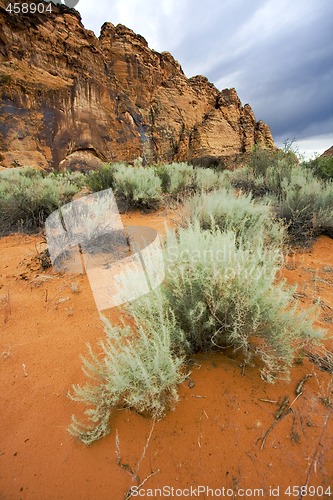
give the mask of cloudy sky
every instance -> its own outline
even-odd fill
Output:
[[[170,51],[179,62],[188,77],[198,74],[203,74],[220,89],[234,86],[243,104],[250,103],[258,120],[262,119],[270,125],[276,143],[281,146],[285,140],[295,140],[294,147],[308,156],[316,152],[321,153],[333,144],[333,0],[126,0],[80,0],[76,8],[81,13],[84,25],[99,35],[101,25],[106,21],[123,24],[144,36],[152,49],[159,51]]]

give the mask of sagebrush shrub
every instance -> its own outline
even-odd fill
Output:
[[[186,163],[174,163],[168,164],[163,164],[155,167],[156,174],[161,180],[163,191],[164,193],[169,194],[173,197],[183,197],[187,193],[192,192],[195,188],[195,174],[193,166],[189,165]]]
[[[225,172],[225,174],[228,178],[233,186],[241,189],[248,193],[250,192],[255,196],[260,197],[269,194],[279,195],[281,192],[281,183],[285,180],[290,180],[292,174],[292,170],[296,167],[291,164],[283,158],[278,158],[273,165],[268,164],[265,168],[255,169],[249,164],[244,167],[236,169],[233,171]]]
[[[230,210],[216,208],[216,193],[203,196],[203,200],[211,199],[211,211],[222,217],[219,225],[208,222],[207,226],[195,217],[187,227],[168,232],[163,248],[166,277],[160,288],[133,302],[126,309],[128,325],[114,326],[105,320],[106,340],[100,342],[101,353],[97,355],[89,347],[90,359],[84,359],[84,371],[93,382],[83,387],[74,385],[71,398],[89,405],[87,425],[74,417],[69,431],[88,445],[108,433],[110,413],[119,408],[126,408],[158,418],[177,400],[177,386],[186,376],[186,358],[199,351],[223,350],[229,347],[242,352],[246,363],[256,356],[262,364],[262,377],[273,382],[277,377],[288,378],[290,367],[296,354],[309,343],[321,339],[322,332],[313,330],[313,320],[308,312],[300,313],[293,295],[294,290],[286,288],[284,283],[276,283],[277,274],[283,263],[283,255],[277,244],[267,245],[262,232],[250,238],[251,230],[263,216],[266,221],[267,207],[257,213],[251,196],[237,201],[242,206],[231,218],[237,199],[229,197]],[[241,214],[253,213],[249,226],[239,224]],[[133,287],[140,289],[141,283],[133,279]],[[201,205],[199,197],[194,203],[194,207]],[[153,275],[155,269],[149,269],[146,274]],[[227,223],[223,218],[227,213]]]
[[[49,175],[45,176],[41,172],[30,169],[23,169],[10,171],[0,175],[0,233],[3,234],[19,230],[30,231],[34,231],[42,228],[47,217],[55,210],[62,205],[70,201],[74,194],[78,192],[80,188],[78,183],[72,183],[70,178],[66,176]]]
[[[89,345],[89,359],[83,359],[83,371],[94,383],[83,386],[74,386],[70,398],[84,403],[91,407],[85,412],[88,417],[88,424],[80,422],[73,416],[69,432],[80,438],[85,444],[89,444],[109,433],[109,420],[111,412],[120,408],[129,408],[141,414],[146,414],[155,418],[160,418],[168,408],[178,400],[177,385],[184,380],[184,358],[182,352],[182,336],[171,311],[167,308],[161,295],[158,291],[151,294],[148,301],[144,298],[127,311],[135,327],[125,326],[113,326],[104,317],[106,340],[100,341],[101,355],[95,354]]]
[[[248,241],[262,238],[266,244],[282,245],[285,239],[285,227],[274,219],[270,202],[255,202],[251,194],[240,194],[236,197],[234,191],[223,189],[203,195],[196,195],[184,206],[184,214],[187,219],[193,223],[198,221],[202,229],[211,229],[217,226],[223,231],[234,231],[237,240],[244,239]]]
[[[210,168],[206,168],[197,167],[195,170],[195,192],[208,192],[222,188],[226,188],[230,187],[230,183],[227,178],[223,173],[215,171]]]
[[[306,243],[316,236],[322,233],[333,234],[333,203],[332,199],[333,185],[331,181],[325,182],[314,175],[311,169],[292,161],[287,155],[279,156],[273,166],[268,164],[263,167],[264,163],[260,164],[260,168],[255,168],[250,162],[246,167],[226,173],[232,185],[258,197],[270,197],[277,217],[286,223],[290,237],[292,243]]]
[[[172,163],[155,166],[155,171],[161,180],[163,193],[167,194],[181,201],[185,198],[191,196],[197,192],[207,192],[224,187],[230,187],[230,183],[227,177],[221,173],[209,168],[192,167],[194,166],[184,163]]]
[[[187,228],[179,229],[177,233],[168,233],[165,248],[166,273],[165,288],[170,306],[175,315],[177,323],[184,332],[193,352],[224,348],[228,346],[242,349],[247,358],[254,354],[259,355],[265,365],[266,375],[272,379],[276,376],[287,376],[296,351],[310,340],[321,336],[312,327],[312,321],[306,313],[302,314],[297,312],[292,290],[286,289],[284,285],[275,283],[276,274],[282,264],[282,254],[275,248],[266,248],[261,238],[248,242],[243,237],[241,246],[233,231],[222,232],[217,226],[209,231],[203,231],[197,222]]]
[[[64,171],[41,172],[42,176],[51,179],[53,178],[59,180],[67,181],[67,182],[76,186],[80,188],[84,187],[86,183],[86,176],[84,173],[77,171],[64,170]]]
[[[278,217],[282,219],[287,223],[293,242],[298,242],[307,241],[322,233],[333,234],[333,182],[324,183],[314,177],[312,173],[303,168],[293,169],[290,179],[281,181],[281,193],[276,202],[276,210]]]
[[[96,170],[89,172],[86,176],[86,183],[93,192],[102,191],[106,189],[113,188],[115,183],[114,175],[116,170],[116,164],[104,164]]]
[[[283,168],[285,169],[292,168],[292,166],[297,165],[298,161],[297,157],[291,148],[291,144],[285,146],[285,151],[278,149],[272,150],[264,149],[257,145],[255,145],[249,156],[247,163],[248,167],[253,173],[255,177],[266,176],[267,170],[272,167],[276,169],[281,168],[281,162],[283,162]]]
[[[314,175],[324,180],[333,180],[333,155],[327,156],[321,156],[309,161],[304,163],[304,166],[309,169],[314,173]]]
[[[149,208],[158,206],[162,199],[162,191],[161,180],[155,173],[153,168],[149,168],[136,166],[131,167],[124,164],[117,164],[114,173],[114,189],[116,196],[124,200],[126,204],[127,208],[134,207],[145,207]]]

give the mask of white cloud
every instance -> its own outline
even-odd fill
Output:
[[[292,148],[297,151],[299,155],[305,159],[309,159],[322,154],[325,151],[330,148],[333,144],[333,133],[331,134],[327,134],[307,137],[306,139],[297,140],[292,143]],[[284,146],[283,141],[276,141],[278,147],[283,148]]]

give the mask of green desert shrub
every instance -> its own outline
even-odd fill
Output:
[[[299,244],[305,243],[322,233],[332,234],[333,218],[333,206],[332,195],[333,185],[331,181],[325,182],[314,175],[311,169],[292,161],[287,157],[278,158],[274,165],[265,165],[260,164],[260,168],[255,168],[250,163],[242,169],[238,169],[227,174],[232,185],[259,198],[270,197],[277,217],[287,224],[291,242]]]
[[[225,173],[233,186],[246,192],[251,192],[254,196],[261,197],[267,194],[279,195],[281,192],[281,183],[285,180],[290,180],[293,169],[297,168],[283,158],[276,160],[274,165],[267,165],[266,168],[253,168],[250,163],[244,167]]]
[[[55,179],[59,181],[63,181],[73,185],[80,189],[84,187],[86,184],[86,176],[84,173],[77,171],[72,171],[67,170],[63,171],[42,172],[43,177],[47,177],[50,179]]]
[[[229,187],[230,185],[228,178],[221,173],[209,168],[194,167],[186,163],[172,163],[170,164],[163,164],[155,167],[155,171],[161,180],[163,193],[171,195],[175,199],[181,200],[188,196],[192,195],[196,192],[208,192],[221,187]]]
[[[177,323],[185,335],[192,352],[207,351],[229,347],[242,350],[247,361],[254,355],[259,357],[264,365],[263,372],[266,378],[272,380],[276,377],[287,377],[296,352],[311,340],[322,336],[312,328],[312,321],[307,313],[297,312],[297,304],[293,298],[293,290],[288,290],[284,285],[275,282],[277,273],[282,263],[282,254],[275,248],[268,249],[261,238],[248,242],[243,237],[241,246],[233,231],[222,232],[217,226],[207,232],[201,229],[198,221],[189,227],[168,233],[165,248],[166,273],[165,292]]]
[[[163,192],[170,195],[175,198],[182,197],[188,192],[192,192],[195,187],[195,174],[193,166],[189,165],[186,163],[175,163],[163,164],[155,167],[156,174],[161,180]]]
[[[304,163],[304,166],[309,169],[314,173],[314,175],[324,180],[333,180],[333,156],[321,156],[309,161]]]
[[[162,192],[163,194],[167,194],[169,191],[171,182],[170,178],[170,174],[168,170],[168,164],[158,164],[153,167],[154,169],[155,175],[157,175],[161,182],[161,186]]]
[[[92,382],[84,386],[74,386],[70,398],[84,403],[91,407],[85,412],[89,421],[83,424],[73,416],[69,430],[71,434],[80,438],[87,445],[109,433],[109,417],[115,409],[128,408],[145,415],[160,418],[166,410],[178,400],[177,385],[184,380],[184,358],[181,352],[181,333],[176,324],[174,316],[165,305],[162,295],[158,291],[151,293],[148,300],[144,298],[135,303],[128,311],[135,327],[125,326],[112,326],[108,320],[104,319],[106,339],[100,342],[101,354],[95,354],[89,345],[89,359],[83,359],[83,370]]]
[[[78,185],[73,183],[66,177],[51,175],[45,176],[41,172],[30,169],[15,170],[0,174],[0,233],[3,234],[20,230],[27,231],[32,231],[40,229],[49,215],[60,206],[70,201],[75,193],[79,191]]]
[[[293,170],[290,180],[283,180],[281,183],[281,194],[276,199],[276,212],[279,218],[285,221],[288,225],[288,229],[294,243],[308,241],[322,233],[327,233],[333,236],[333,182],[324,183],[314,177],[312,173],[303,168]]]
[[[115,183],[114,177],[116,169],[116,164],[104,164],[96,170],[89,172],[86,176],[86,184],[93,192],[97,192],[102,191],[106,189],[113,188]]]
[[[222,190],[214,191],[207,194],[194,196],[184,207],[184,216],[192,223],[198,221],[202,229],[211,229],[217,226],[223,231],[234,231],[237,241],[244,237],[247,241],[262,238],[266,244],[282,245],[285,239],[285,227],[274,219],[270,202],[265,202],[255,201],[251,194],[240,194],[236,197],[233,191],[225,189]]]
[[[262,196],[268,193],[272,194],[278,192],[280,188],[281,181],[290,177],[292,169],[298,166],[299,162],[297,156],[291,149],[291,144],[287,144],[284,151],[279,149],[273,150],[263,149],[259,146],[255,146],[247,159],[245,166],[236,169],[232,171],[225,172],[231,183],[235,187],[242,189],[247,192],[251,192],[256,196]]]
[[[136,166],[127,166],[124,164],[117,164],[114,173],[114,190],[117,197],[125,202],[126,208],[153,208],[158,206],[162,200],[162,191],[161,180],[155,173],[153,168],[149,168]]]
[[[195,192],[208,192],[222,188],[226,188],[230,187],[230,183],[224,173],[216,171],[210,168],[206,168],[197,167],[195,170]]]
[[[267,171],[270,167],[278,168],[282,161],[284,165],[284,168],[291,167],[299,163],[298,159],[296,155],[291,149],[292,144],[286,144],[284,150],[278,149],[271,150],[267,149],[264,149],[257,145],[252,150],[248,159],[247,164],[252,172],[253,172],[255,177],[265,176]]]
[[[261,232],[254,240],[248,237],[248,226],[234,232],[231,218],[229,223],[209,224],[202,229],[202,222],[196,219],[187,227],[168,232],[163,247],[165,270],[165,280],[160,287],[128,305],[125,310],[126,316],[122,326],[114,326],[104,319],[106,339],[100,342],[98,355],[89,347],[89,359],[83,359],[83,370],[91,381],[84,386],[74,386],[70,397],[89,406],[85,413],[88,421],[80,422],[74,416],[69,430],[71,434],[80,438],[87,445],[109,433],[109,418],[113,411],[122,408],[129,408],[139,413],[159,418],[177,399],[177,385],[186,378],[186,361],[192,354],[201,351],[223,351],[228,348],[241,352],[246,363],[259,357],[263,379],[273,382],[277,377],[288,378],[289,370],[295,356],[311,342],[319,341],[323,332],[313,330],[313,320],[308,312],[301,313],[294,298],[294,290],[286,288],[285,283],[276,283],[277,274],[283,262],[283,255],[277,246],[267,246]],[[251,211],[252,199],[247,197],[245,214]],[[140,287],[138,280],[132,279],[132,287]],[[153,268],[148,271],[149,276],[155,272]],[[210,197],[214,200],[215,192]]]

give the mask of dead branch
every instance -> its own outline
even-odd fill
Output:
[[[307,487],[309,483],[311,472],[313,468],[315,471],[316,464],[319,457],[320,449],[323,445],[323,441],[329,419],[332,414],[331,410],[327,415],[324,423],[322,431],[315,450],[313,454],[313,456],[308,468],[305,484],[303,486]],[[302,500],[304,495],[303,496],[300,492],[299,499],[300,500]]]
[[[268,429],[263,436],[260,448],[262,450],[264,447],[267,438],[269,434],[277,424],[293,411],[292,409],[292,405],[293,405],[297,398],[290,404],[289,403],[290,401],[288,396],[285,396],[279,408],[275,414],[275,416],[274,414],[275,420]]]
[[[152,477],[158,473],[161,470],[152,471],[141,483],[138,474],[141,463],[145,456],[154,430],[155,424],[155,420],[154,420],[149,434],[146,441],[142,454],[139,460],[135,472],[129,464],[123,464],[121,458],[120,443],[118,431],[116,428],[116,463],[124,470],[131,475],[132,481],[136,481],[137,485],[137,491]],[[124,500],[129,500],[133,495],[131,489],[126,492],[124,496]]]
[[[143,452],[138,462],[136,470],[136,473],[138,473],[141,463],[144,458],[149,445],[150,440],[154,430],[155,424],[155,420],[154,420],[148,437],[147,439],[144,447]]]
[[[302,393],[303,386],[308,379],[312,377],[312,374],[308,374],[304,376],[298,384],[295,391],[296,396],[297,396]]]
[[[137,491],[139,491],[142,487],[149,479],[155,475],[160,472],[160,469],[156,469],[158,470],[154,471],[145,478],[138,486]],[[130,489],[129,491],[125,493],[124,498],[124,500],[129,500],[133,495],[133,494]]]

